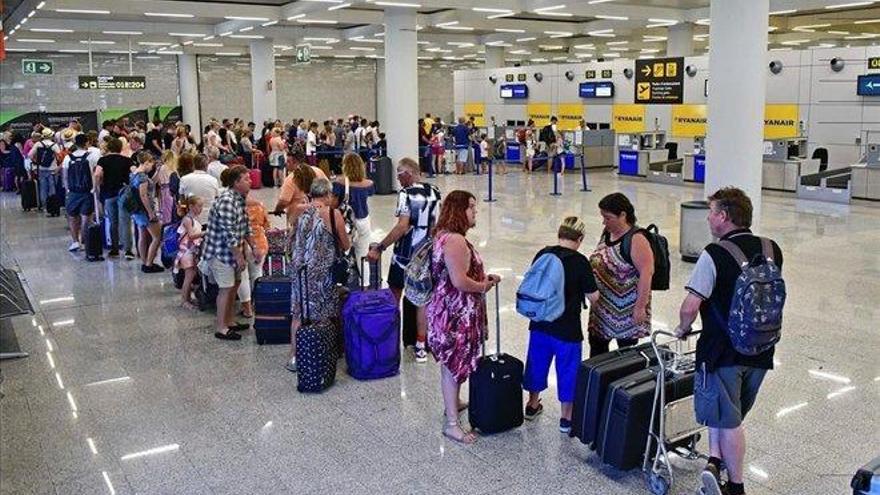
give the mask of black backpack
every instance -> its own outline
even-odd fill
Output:
[[[554,141],[553,131],[551,126],[547,125],[542,128],[539,134],[539,141],[549,144]]]
[[[41,168],[50,168],[56,163],[56,155],[52,144],[47,146],[45,142],[40,142],[34,157],[37,165]]]
[[[652,249],[654,261],[654,271],[651,283],[651,290],[664,291],[669,289],[670,285],[670,266],[668,242],[666,238],[659,233],[659,228],[654,224],[650,224],[647,228],[635,227],[625,234],[621,241],[621,252],[623,259],[632,265],[631,250],[632,236],[639,232],[643,233],[647,239]]]

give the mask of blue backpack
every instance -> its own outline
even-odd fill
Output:
[[[165,268],[171,268],[173,265],[179,249],[180,236],[177,231],[177,230],[181,222],[177,221],[166,225],[163,229],[163,239],[161,249],[161,259],[162,263]]]
[[[786,289],[780,268],[775,264],[772,243],[767,238],[760,238],[763,252],[749,260],[737,245],[727,240],[718,242],[736,261],[742,272],[737,278],[728,317],[725,319],[714,304],[711,308],[715,319],[727,332],[733,347],[738,353],[749,356],[761,354],[776,345],[780,339],[784,304],[786,299]]]
[[[545,253],[536,260],[525,274],[522,282],[517,290],[516,311],[533,322],[557,320],[563,313],[565,308],[565,275],[562,258],[552,253]]]

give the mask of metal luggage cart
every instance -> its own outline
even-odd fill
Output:
[[[698,452],[696,448],[702,433],[706,428],[695,421],[692,396],[666,403],[666,379],[670,375],[692,372],[695,367],[694,355],[696,351],[690,348],[688,339],[679,339],[672,333],[658,330],[652,334],[651,343],[658,360],[660,371],[657,375],[654,399],[643,464],[643,469],[649,489],[654,495],[666,495],[674,482],[674,472],[668,456],[673,452],[685,459],[692,460],[709,457]],[[674,340],[661,346],[657,342],[658,335],[670,337]],[[688,337],[701,333],[695,330]]]

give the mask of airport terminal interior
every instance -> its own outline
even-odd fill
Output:
[[[880,2],[845,0],[207,0],[4,0],[0,56],[0,187],[0,494],[638,494],[863,495],[880,493],[880,51]],[[738,187],[752,200],[752,232],[776,241],[784,258],[785,312],[771,366],[742,425],[746,446],[741,465],[725,451],[723,483],[706,482],[711,435],[735,430],[703,421],[694,389],[707,380],[697,336],[674,340],[698,258],[712,269],[713,284],[725,279],[708,249],[720,212],[708,196],[725,187]],[[521,307],[538,251],[557,244],[560,224],[577,215],[585,255],[601,290],[606,260],[639,272],[619,247],[600,257],[609,211],[598,203],[619,192],[634,206],[639,226],[656,225],[669,250],[648,244],[650,256],[668,254],[669,289],[651,291],[647,326],[661,346],[641,332],[638,350],[610,345],[616,359],[637,358],[633,374],[600,381],[588,337],[598,302],[577,303],[583,328],[582,356],[565,375],[559,353],[548,374],[540,415],[529,414],[530,364],[515,377],[492,370],[533,359],[536,332]],[[401,339],[413,319],[418,248],[389,245],[443,222],[417,206],[428,197],[411,183],[413,178],[440,191],[439,213],[453,210],[452,191],[471,192],[475,224],[465,233],[473,254],[501,282],[471,294],[488,352],[507,356],[479,360],[461,386],[460,423],[449,419],[441,383],[449,373],[438,335],[451,316],[439,290],[459,291],[447,250],[434,236],[427,361]],[[278,203],[282,196],[321,206],[320,173],[335,183],[372,179],[367,231],[358,230],[365,210],[351,207],[352,260],[366,253],[357,246],[387,242],[380,263],[366,269],[383,287],[347,289],[332,318],[294,330],[298,368],[291,371],[291,314],[299,266],[329,267],[322,255],[337,256],[327,229],[313,238],[330,246],[298,258],[311,208]],[[266,270],[232,306],[241,330],[217,330],[213,281],[233,300],[211,248],[222,250],[244,227],[223,220],[232,208],[245,222],[260,202],[269,214],[257,231],[281,235],[281,274]],[[215,183],[196,275],[198,305],[183,305],[178,283],[190,244],[171,242],[171,261],[157,274],[181,216],[191,225],[199,212],[172,209],[191,200],[155,182],[189,184],[180,163]],[[121,154],[147,187],[120,185],[119,202],[100,188],[111,157]],[[395,304],[387,331],[377,332],[379,293]],[[115,238],[154,238],[159,249],[134,245],[130,257]],[[332,370],[317,392],[304,379],[315,366]],[[283,315],[266,310],[271,292],[285,293]],[[731,347],[729,334],[697,317],[693,329],[714,328]],[[393,278],[398,255],[408,266],[404,281]],[[126,190],[136,207],[156,212],[125,214]],[[334,343],[305,340],[326,327]],[[388,283],[407,287],[402,302],[392,297]],[[574,389],[573,413],[556,398]],[[463,323],[446,331],[461,341],[469,330]],[[595,438],[582,439],[591,420]],[[151,162],[163,165],[147,179]]]

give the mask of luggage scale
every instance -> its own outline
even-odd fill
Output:
[[[688,344],[688,337],[698,335],[699,331],[693,332],[683,339],[679,339],[672,333],[658,330],[651,335],[651,343],[661,371],[657,374],[654,399],[643,463],[643,469],[650,492],[656,495],[666,495],[674,482],[674,474],[668,455],[673,452],[686,460],[708,459],[708,456],[697,451],[696,447],[706,427],[697,423],[694,417],[693,395],[667,403],[666,398],[666,377],[695,371],[695,351]],[[676,340],[663,345],[657,344],[657,338],[662,335],[670,337]]]

